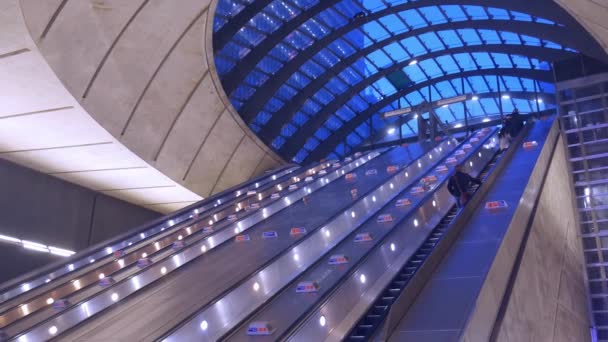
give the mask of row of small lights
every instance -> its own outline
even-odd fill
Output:
[[[48,246],[43,244],[26,240],[22,240],[17,238],[4,235],[0,235],[0,241],[1,241],[17,245],[29,250],[45,253],[49,253],[60,256],[65,257],[75,254],[75,252],[70,250],[65,249],[52,246]]]
[[[202,320],[199,326],[202,331],[206,331],[209,327],[209,322],[206,320]],[[327,321],[325,316],[321,316],[318,323],[322,326],[325,326]],[[366,277],[364,273],[359,276],[359,280],[363,285],[366,281]],[[253,285],[253,290],[257,292],[260,288],[260,284],[256,281]],[[324,228],[324,232],[327,238],[331,236],[331,232],[328,228]],[[391,242],[390,247],[391,252],[395,252],[397,248],[395,244]],[[412,220],[414,227],[418,227],[420,222],[416,218]],[[350,213],[351,218],[356,218],[356,212],[352,209]],[[293,258],[295,261],[299,261],[299,254],[294,254]],[[409,177],[409,173],[407,171],[403,174],[406,178]],[[432,202],[433,207],[436,207],[437,203],[434,199]],[[392,190],[394,188],[394,184],[390,182],[389,186]],[[372,195],[372,201],[376,203],[376,197]],[[420,169],[422,165],[419,160],[417,164]],[[432,155],[429,155],[429,159],[432,159]],[[440,152],[443,149],[439,148]],[[448,141],[448,145],[450,144]]]

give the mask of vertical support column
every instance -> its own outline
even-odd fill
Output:
[[[536,107],[537,115],[541,114],[540,113],[540,110],[538,94],[538,87],[537,82],[535,79],[533,82],[534,86],[534,90],[535,96]]]
[[[499,77],[497,74],[496,79],[497,87],[498,91],[499,109],[501,121],[502,122],[504,118],[503,110],[502,97],[501,85],[500,82]]]
[[[463,109],[465,124],[465,129],[466,135],[468,138],[469,134],[468,116],[467,113],[467,106],[466,102],[467,102],[466,98],[464,102],[463,100]],[[461,85],[462,95],[464,95],[466,94],[465,90],[465,86],[464,77],[461,77]]]
[[[429,115],[429,119],[430,125],[429,129],[430,137],[431,141],[434,141],[436,132],[437,124],[436,116],[432,105],[432,98],[431,85],[429,85],[428,88],[428,93],[429,109],[428,107]]]
[[[403,124],[403,115],[400,115],[398,119],[399,131],[399,142],[401,145],[403,138],[402,130]],[[403,109],[403,107],[401,103],[401,97],[398,98],[399,104],[399,109]]]
[[[374,144],[375,146],[374,139],[374,135],[373,124],[372,115],[370,115],[368,124],[370,131],[370,144],[373,151],[374,148]]]

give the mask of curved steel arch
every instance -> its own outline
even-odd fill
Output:
[[[476,29],[491,29],[502,32],[511,32],[519,34],[524,34],[538,38],[538,36],[531,35],[526,29],[518,25],[508,30],[500,31],[493,27],[496,21],[490,20],[481,20],[461,22],[452,24],[448,23],[425,27],[395,35],[364,48],[343,59],[338,63],[325,71],[322,75],[312,81],[293,98],[289,102],[301,101],[301,96],[310,97],[317,91],[311,91],[310,88],[318,88],[362,57],[387,46],[396,41],[410,37],[414,32],[416,37],[428,32],[443,31],[444,26],[448,29],[456,29],[469,28],[471,22],[475,22]],[[301,66],[289,65],[287,70],[283,73],[274,77],[264,85],[264,92],[259,96],[253,96],[239,109],[239,113],[245,122],[250,123],[254,120],[256,115],[278,90]],[[544,32],[548,34],[541,39],[552,40],[547,37],[557,38],[564,41],[564,32],[550,34],[553,32]],[[475,49],[480,46],[494,47],[500,44],[469,45],[470,49]],[[522,46],[524,45],[506,44],[511,49],[517,49],[517,46]],[[555,41],[565,47],[570,42]],[[561,55],[554,58],[566,57],[566,55]],[[470,23],[463,28],[463,23]],[[423,57],[429,54],[425,54],[416,57]],[[305,96],[300,94],[306,92]]]
[[[272,115],[271,119],[262,128],[257,135],[266,141],[271,141],[280,131],[285,124],[292,121],[299,108],[327,82],[350,64],[330,73],[326,73],[314,80],[297,94],[278,111]],[[433,59],[440,56],[463,52],[494,52],[507,53],[511,55],[521,55],[547,61],[553,61],[567,56],[572,53],[563,50],[559,50],[540,47],[536,47],[519,45],[510,46],[497,44],[495,45],[479,45],[451,48],[417,56],[417,58],[424,58],[424,60]],[[363,80],[354,87],[364,84],[369,85],[381,78],[375,75],[383,76],[408,65],[409,60],[396,63]],[[353,87],[346,92],[339,95],[336,98],[340,97],[347,93],[351,93],[351,97],[355,95]]]
[[[568,25],[567,21],[573,20],[559,6],[551,11],[547,11],[546,7],[538,6],[535,1],[531,4],[524,0],[513,0],[508,2],[508,8],[505,8],[505,3],[497,1],[469,0],[465,3],[457,0],[429,0],[424,4],[429,6],[438,5],[472,5],[502,8],[513,11],[517,11]],[[247,6],[240,12],[232,18],[220,29],[214,35],[214,51],[219,51],[244,25],[274,0],[256,0]],[[322,1],[306,10],[302,11],[299,15],[291,19],[287,24],[292,21],[302,23],[324,10],[337,4],[343,0],[327,0]],[[402,4],[394,7],[406,6]],[[393,7],[389,5],[387,8]],[[298,18],[303,17],[304,19]]]
[[[584,34],[576,35],[570,31],[568,35],[585,37],[587,39],[576,39],[577,50],[584,51],[591,56],[605,56],[604,51],[594,39],[588,35],[580,25],[569,16],[560,16],[558,12],[548,11],[546,6],[537,6],[535,1],[517,0],[506,3],[495,0],[488,1],[480,0],[469,0],[465,3],[457,0],[428,0],[423,2],[410,2],[371,13],[364,17],[351,20],[351,22],[333,31],[326,36],[316,41],[310,46],[301,52],[290,63],[302,64],[312,57],[312,55],[339,37],[362,25],[388,15],[411,9],[450,4],[465,5],[472,5],[486,7],[495,7],[503,9],[519,11],[542,18],[550,19],[568,26],[568,30],[576,30]],[[272,48],[278,44],[290,33],[316,14],[340,1],[338,0],[320,1],[319,6],[314,6],[286,23],[270,35],[241,60],[229,73],[222,78],[222,83],[227,94],[232,93],[260,60],[266,56]],[[488,19],[497,22],[502,21],[508,25],[509,21]],[[535,25],[551,27],[551,25],[534,23]],[[299,58],[303,52],[310,52]],[[460,22],[447,22],[452,25]],[[475,21],[470,19],[463,22]]]
[[[289,153],[285,155],[291,157],[290,153],[295,154],[298,151],[292,151],[291,147],[294,145],[302,145],[309,136],[315,133],[318,128],[336,111],[356,94],[363,90],[370,84],[380,79],[385,75],[395,71],[407,65],[407,61],[403,61],[367,77],[364,81],[358,83],[349,89],[349,91],[339,95],[335,98],[319,112],[317,113],[298,130],[294,136],[287,140],[279,151],[281,153]],[[516,70],[513,75],[523,74],[530,69],[506,68],[499,69],[485,69],[469,71],[461,71],[460,74],[477,73],[486,70]],[[436,77],[419,83],[411,88],[423,89],[426,85],[440,82],[441,77]],[[541,72],[550,76],[546,78],[549,82],[552,80],[550,72],[546,71]],[[311,126],[316,128],[309,132]],[[455,74],[443,75],[443,77],[454,75]]]
[[[455,78],[459,79],[465,77],[490,75],[509,76],[532,79],[549,83],[553,81],[551,72],[538,70],[526,69],[502,68],[500,69],[492,69],[465,71],[458,74],[453,74],[431,79],[417,84],[413,91],[424,88],[430,85]],[[332,133],[328,139],[323,142],[324,149],[332,140],[342,141],[348,134],[371,116],[392,102],[405,95],[404,93],[396,92],[366,109],[365,111],[358,113],[353,119],[346,123],[336,131]],[[287,160],[290,160],[299,150],[310,136],[316,132],[328,118],[320,115],[315,115],[290,138],[286,142],[279,151]]]
[[[523,22],[519,23],[513,27],[509,27],[508,22],[501,22],[494,20],[473,20],[427,26],[417,29],[399,34],[383,40],[382,43],[388,43],[410,36],[414,33],[418,35],[433,31],[439,31],[447,29],[462,29],[466,28],[483,29],[488,29],[498,31],[508,31],[520,34],[526,34],[530,32],[538,33],[538,37],[559,43],[563,46],[568,46],[569,41],[565,41],[569,37],[565,28],[554,26],[543,25],[535,23]],[[263,89],[264,96],[253,96],[239,109],[239,113],[249,125],[266,103],[289,78],[294,73],[300,69],[301,65],[313,56],[319,51],[311,51],[305,50],[297,56],[284,68],[276,75],[264,84],[260,89]],[[370,45],[369,49],[363,49],[358,51],[366,51],[361,53],[357,52],[344,59],[349,61],[351,56],[355,61],[370,52],[375,51],[371,47],[381,42]]]

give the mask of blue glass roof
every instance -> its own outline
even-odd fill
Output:
[[[552,61],[578,52],[573,41],[558,33],[568,26],[550,10],[539,13],[527,13],[525,8],[513,9],[505,2],[489,1],[487,6],[469,5],[433,5],[420,1],[398,0],[343,0],[339,1],[291,0],[220,0],[215,14],[214,31],[220,42],[216,41],[215,64],[232,104],[255,132],[284,158],[300,162],[312,157],[322,158],[330,154],[338,156],[368,140],[394,122],[380,118],[380,114],[389,110],[462,94],[479,94],[479,100],[467,102],[467,114],[472,118],[486,118],[504,112],[517,108],[524,113],[538,110],[533,93],[547,99],[542,104],[542,110],[552,105],[554,89],[549,82],[551,78],[550,66]],[[453,105],[436,110],[441,119],[453,125],[464,120],[464,105]],[[406,75],[410,84],[406,89],[398,89],[390,77],[395,71]],[[406,122],[401,128],[403,136],[416,135],[416,126]],[[246,11],[254,2],[263,9],[254,14]],[[500,91],[501,95],[514,93],[506,98],[498,97]],[[331,139],[333,144],[322,144]],[[228,37],[223,32],[233,32]]]

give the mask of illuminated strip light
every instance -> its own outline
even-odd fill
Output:
[[[469,95],[460,95],[462,96],[458,96],[440,100],[436,101],[435,104],[437,106],[449,105],[450,104],[462,102],[466,101],[468,99]]]
[[[48,246],[43,244],[31,241],[25,240],[21,240],[17,238],[9,236],[4,235],[0,235],[0,242],[5,242],[20,246],[26,249],[39,252],[45,253],[49,253],[63,257],[67,257],[76,253],[70,250],[65,249],[52,246]]]
[[[407,114],[412,112],[412,108],[410,107],[407,108],[399,109],[383,113],[383,117],[386,118],[403,115],[403,114]]]

